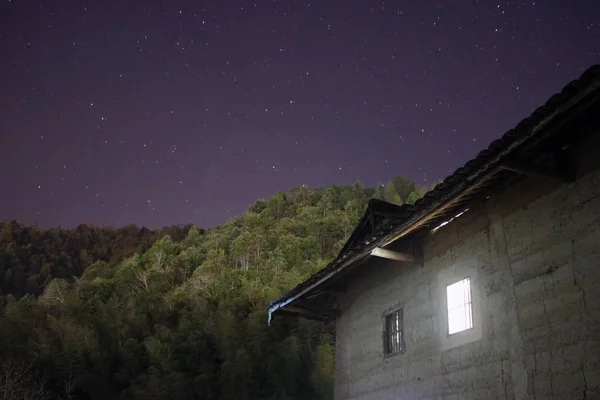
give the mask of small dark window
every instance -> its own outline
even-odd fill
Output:
[[[402,310],[400,309],[385,316],[384,327],[384,355],[390,355],[395,354],[403,351],[403,338],[402,315]]]

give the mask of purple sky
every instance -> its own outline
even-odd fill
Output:
[[[357,179],[370,187],[399,173],[422,184],[431,184],[467,161],[593,63],[600,62],[600,1],[594,0],[508,2],[476,1],[350,1],[346,0],[166,1],[149,0],[57,1],[0,0],[0,219],[15,219],[28,224],[70,227],[82,223],[98,225],[123,225],[131,222],[151,227],[191,222],[201,227],[215,226],[244,211],[253,201],[300,184],[314,185],[349,184]]]

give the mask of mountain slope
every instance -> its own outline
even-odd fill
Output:
[[[39,297],[26,296],[18,300],[11,296],[5,297],[4,312],[0,320],[0,359],[15,361],[12,365],[32,365],[29,376],[46,378],[45,390],[56,396],[77,396],[83,398],[157,399],[331,399],[334,359],[333,328],[309,321],[278,320],[269,328],[266,323],[267,303],[321,268],[335,256],[359,220],[369,198],[374,196],[399,202],[417,199],[421,192],[414,184],[396,177],[394,183],[374,189],[363,188],[360,184],[313,189],[299,187],[255,203],[245,214],[203,234],[193,227],[179,242],[168,235],[158,240],[146,252],[138,252],[121,263],[89,265],[80,277],[50,279]]]

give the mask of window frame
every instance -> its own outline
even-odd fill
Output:
[[[472,283],[473,281],[469,275],[464,277],[446,285],[445,296],[447,329],[446,333],[448,337],[455,336],[467,332],[475,330],[475,319],[473,303],[473,294]],[[450,312],[464,307],[466,309],[467,305],[469,310],[470,318],[470,327],[454,332],[450,333]],[[460,305],[452,308],[450,308],[449,303],[448,288],[461,282],[466,281],[468,282],[468,301],[464,302]]]
[[[479,278],[481,266],[480,260],[474,257],[461,257],[457,259],[446,259],[445,262],[438,262],[439,266],[437,273],[437,284],[435,287],[435,295],[437,299],[437,308],[436,313],[439,325],[438,334],[440,346],[440,350],[444,351],[471,343],[479,341],[483,339],[483,326],[484,320],[482,316],[482,310],[486,304],[486,299],[483,295],[482,290],[482,283]],[[462,332],[458,334],[448,335],[447,291],[446,287],[463,279],[468,276],[470,279],[473,319],[473,329]]]
[[[404,333],[403,308],[397,307],[383,313],[382,318],[382,336],[383,354],[384,358],[392,357],[399,354],[403,354],[406,348],[404,339],[405,331]],[[398,330],[390,332],[389,322],[390,318],[393,318],[397,315],[396,319],[398,322]],[[394,352],[391,348],[394,342],[398,348]],[[394,334],[398,336],[397,341],[392,342]]]

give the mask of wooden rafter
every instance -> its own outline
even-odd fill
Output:
[[[373,256],[393,260],[397,261],[410,262],[417,262],[416,258],[412,255],[405,253],[377,247],[377,248],[372,249],[370,255]]]
[[[549,168],[531,164],[525,162],[514,160],[505,161],[500,164],[500,168],[528,176],[557,180],[563,182],[571,182],[574,180],[574,176],[566,170],[557,168]]]
[[[300,313],[293,311],[291,311],[286,308],[282,308],[278,310],[277,314],[280,315],[294,317],[302,316],[303,318],[311,320],[315,320],[321,322],[327,322],[329,319],[324,316],[320,315],[318,315],[315,313],[308,313],[304,312]]]
[[[292,313],[301,314],[306,316],[310,316],[316,319],[335,319],[339,314],[334,310],[327,310],[327,311],[313,307],[310,309],[302,307],[286,306],[285,310]]]

